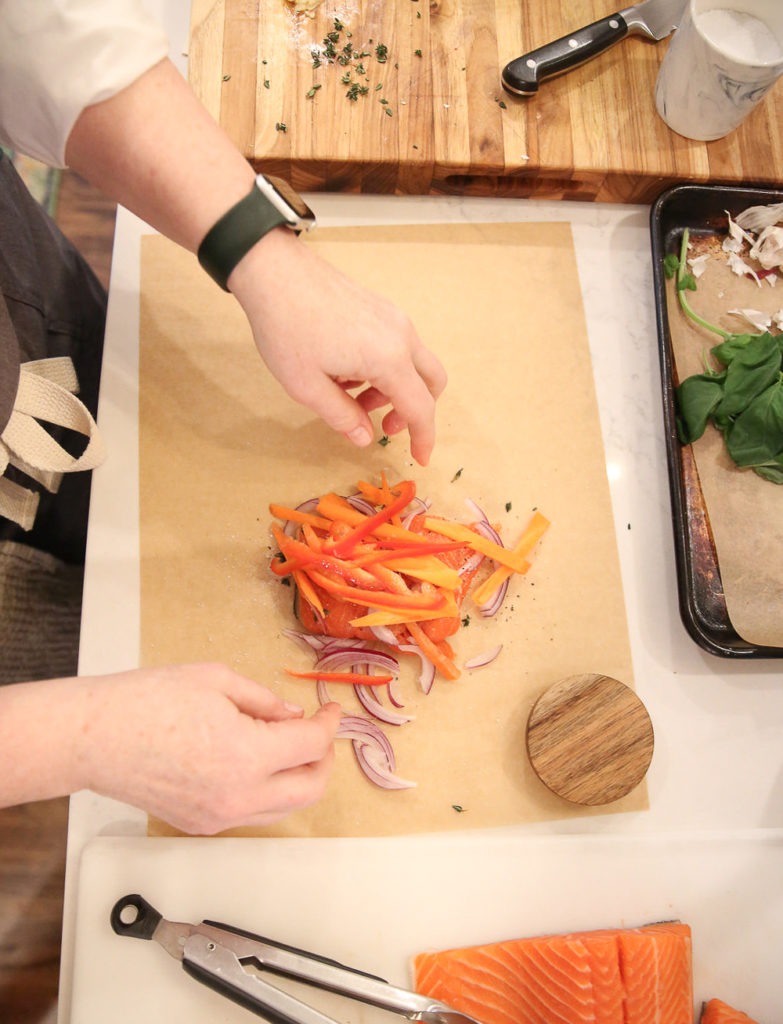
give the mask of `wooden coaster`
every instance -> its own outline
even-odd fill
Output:
[[[596,674],[570,676],[548,688],[532,707],[527,726],[527,749],[533,768],[543,783],[556,794],[572,802],[587,805],[606,804],[621,798],[641,782],[650,764],[654,743],[653,728],[647,711],[640,699],[628,686],[608,676]]]

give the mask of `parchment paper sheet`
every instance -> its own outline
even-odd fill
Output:
[[[479,501],[513,544],[536,506],[553,524],[536,551],[529,575],[512,588],[505,612],[485,622],[475,612],[454,640],[458,664],[502,641],[505,649],[493,664],[420,694],[414,662],[404,664],[402,686],[414,722],[389,729],[401,776],[418,781],[413,790],[389,793],[376,789],[359,774],[349,743],[341,740],[327,796],[320,804],[256,835],[381,835],[487,827],[591,813],[552,796],[534,776],[525,752],[525,725],[531,705],[544,688],[570,674],[592,671],[608,673],[632,685],[632,666],[604,457],[572,239],[569,225],[500,224],[318,230],[307,243],[347,273],[400,304],[448,368],[450,383],[438,406],[438,445],[426,470],[413,463],[404,434],[359,451],[286,396],[260,361],[238,305],[209,281],[192,258],[160,236],[145,238],[142,257],[140,399],[142,663],[147,664],[218,658],[313,710],[313,683],[287,678],[283,668],[310,669],[311,658],[280,633],[293,625],[290,590],[270,576],[270,500],[291,505],[330,489],[349,494],[358,479],[413,477],[435,510],[469,520],[465,497]],[[638,810],[648,806],[644,784],[605,811]],[[352,310],[339,305],[322,311],[337,336]],[[354,695],[332,690],[350,710]],[[167,826],[152,821],[151,832],[171,833]]]
[[[729,618],[737,633],[746,641],[761,646],[783,646],[783,486],[766,481],[749,469],[737,468],[726,450],[721,433],[709,424],[702,438],[692,446],[713,536]],[[772,313],[783,307],[783,284],[773,288],[764,280],[760,289],[753,279],[739,277],[728,268],[721,253],[708,260],[704,275],[698,279],[696,292],[688,292],[689,305],[709,322],[734,333],[758,333],[745,319],[728,313],[732,309],[755,309]],[[672,285],[668,293],[668,311],[674,358],[679,380],[704,370],[704,354],[721,341],[721,337],[692,323],[681,310]],[[710,365],[717,369],[721,366],[709,356]]]

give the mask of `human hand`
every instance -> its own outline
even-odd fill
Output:
[[[381,422],[386,435],[409,429],[412,456],[422,465],[427,464],[435,442],[435,403],[446,384],[446,373],[437,357],[423,345],[409,319],[393,304],[352,281],[313,252],[284,227],[270,232],[241,260],[229,278],[229,285],[248,316],[259,352],[272,373],[292,398],[316,412],[327,424],[361,447],[370,444],[374,432],[368,413],[387,405],[392,406]],[[339,326],[329,314],[329,310],[342,310]],[[347,393],[363,387],[356,395]]]
[[[137,806],[189,834],[211,834],[238,826],[263,826],[318,800],[324,793],[334,757],[332,741],[341,717],[338,704],[329,704],[305,720],[302,709],[287,704],[268,689],[219,664],[199,664],[142,670],[76,680],[81,733],[75,752],[81,786]]]

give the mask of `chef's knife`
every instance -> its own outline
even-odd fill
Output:
[[[559,39],[521,56],[507,64],[502,73],[502,84],[507,91],[515,95],[527,96],[535,94],[542,79],[567,71],[598,55],[630,34],[643,35],[655,41],[665,38],[676,28],[686,0],[645,0],[645,2],[610,15]]]

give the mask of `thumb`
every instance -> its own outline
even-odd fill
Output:
[[[322,418],[326,424],[358,446],[363,447],[371,443],[373,436],[373,426],[367,413],[356,399],[352,397],[338,384],[329,377],[323,375],[309,383],[308,392],[303,398],[304,404]]]

